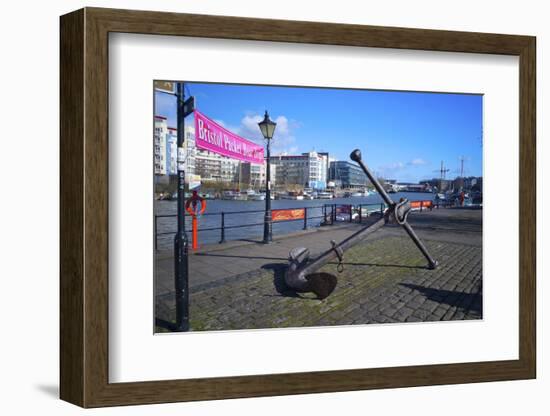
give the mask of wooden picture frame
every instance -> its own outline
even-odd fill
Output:
[[[60,395],[62,399],[83,407],[91,407],[342,391],[536,378],[536,373],[536,274],[536,199],[535,98],[536,42],[535,37],[525,36],[458,32],[216,16],[91,8],[84,8],[61,17],[61,61],[61,155],[60,338]],[[314,372],[125,383],[108,383],[108,64],[108,36],[110,32],[286,42],[509,55],[519,56],[520,184],[519,299],[519,360],[514,360]]]

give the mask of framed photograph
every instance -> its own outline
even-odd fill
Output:
[[[535,37],[90,8],[61,16],[61,399],[85,407],[93,407],[536,378],[535,287],[535,159]]]

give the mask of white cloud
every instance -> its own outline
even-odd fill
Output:
[[[406,167],[405,163],[401,162],[394,162],[387,164],[378,166],[377,173],[379,175],[386,178],[394,178],[399,172],[400,176],[402,174],[402,170]]]
[[[291,121],[284,115],[279,115],[274,120],[277,124],[274,136],[271,143],[272,155],[278,155],[283,153],[292,154],[296,153],[300,150],[295,143],[296,139],[293,133],[295,129],[299,127],[299,123]],[[264,116],[256,113],[247,113],[241,120],[240,125],[236,127],[227,125],[221,120],[216,120],[216,122],[231,131],[247,139],[265,146],[265,140],[262,135],[259,128],[258,123],[263,120]]]
[[[428,163],[424,160],[420,158],[416,158],[407,163],[409,164],[407,165],[416,166],[422,166],[427,164]]]
[[[235,132],[243,137],[248,139],[259,143],[263,141],[263,137],[261,134],[258,124],[264,118],[259,115],[247,115],[242,118],[239,126]]]
[[[298,153],[298,148],[297,146],[293,146],[289,148],[288,153],[293,154]]]
[[[418,169],[423,166],[431,164],[429,162],[421,158],[414,158],[407,162],[403,162],[399,161],[378,166],[377,173],[383,177],[388,178],[397,179],[401,181],[414,181],[418,180],[417,176],[422,169]]]
[[[396,171],[404,168],[405,166],[406,165],[402,162],[395,162],[388,164],[379,166],[379,170],[384,171]]]

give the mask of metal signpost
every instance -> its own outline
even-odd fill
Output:
[[[177,116],[177,145],[178,149],[177,156],[177,232],[174,239],[175,277],[176,331],[183,332],[189,330],[189,293],[188,289],[189,283],[189,277],[188,240],[185,227],[185,168],[184,133],[184,118],[194,110],[194,97],[190,97],[187,101],[184,101],[184,83],[178,82],[176,86]]]
[[[156,91],[172,95],[176,95],[176,83],[172,81],[155,80],[154,83],[154,87],[155,91]]]

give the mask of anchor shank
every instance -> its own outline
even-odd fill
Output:
[[[358,163],[371,182],[375,187],[382,198],[388,205],[392,211],[392,215],[395,211],[396,203],[391,200],[391,199],[379,182],[372,174],[362,160],[360,151],[357,149],[350,154],[350,158],[357,163]],[[431,269],[435,269],[439,263],[431,257],[423,243],[420,240],[410,225],[406,222],[406,214],[402,221],[398,220],[399,222],[428,261],[428,267]]]
[[[361,154],[360,154],[359,150],[355,150],[350,156],[352,160],[359,164],[362,169],[370,181],[384,201],[390,207],[395,205],[395,203],[389,196],[383,187],[380,183],[377,178],[375,178],[368,168],[364,163],[361,158]]]
[[[383,226],[387,220],[385,216],[376,222],[359,230],[345,239],[333,248],[326,251],[317,257],[316,259],[309,263],[302,269],[296,270],[301,274],[306,275],[314,272],[329,262],[337,256],[336,251],[338,248],[345,252],[349,248],[350,248]]]

